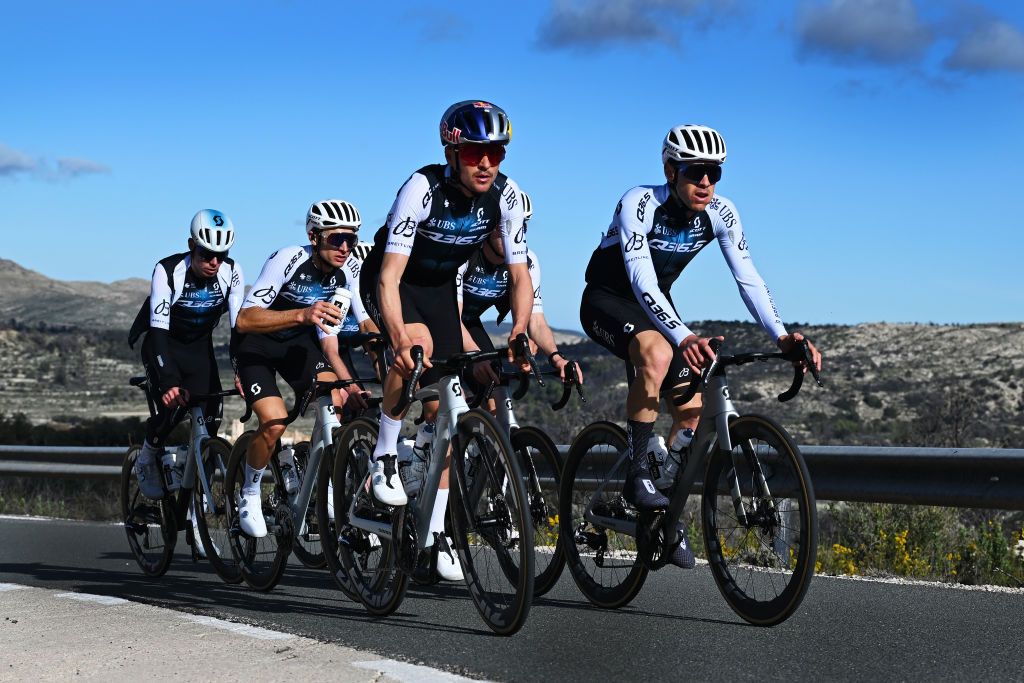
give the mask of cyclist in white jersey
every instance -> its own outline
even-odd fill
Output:
[[[284,432],[287,410],[276,380],[277,373],[293,388],[297,401],[310,386],[314,373],[320,380],[353,379],[352,371],[340,356],[337,335],[345,315],[331,300],[337,289],[348,289],[351,294],[351,305],[361,326],[368,332],[377,331],[359,302],[359,261],[349,257],[358,240],[357,231],[362,223],[357,209],[347,201],[333,199],[316,203],[309,208],[306,222],[309,245],[282,248],[270,256],[244,302],[235,326],[240,337],[233,354],[244,396],[259,420],[259,428],[246,453],[245,480],[239,507],[241,529],[253,538],[267,535],[260,497],[260,481],[278,440]],[[335,402],[344,405],[350,400],[358,407],[366,407],[359,386],[352,385],[335,394]]]
[[[664,185],[633,187],[620,200],[608,231],[593,254],[587,270],[587,284],[581,303],[581,322],[589,337],[635,367],[636,377],[628,390],[627,409],[631,464],[623,492],[629,502],[642,509],[666,508],[669,499],[653,483],[648,461],[661,390],[684,385],[699,374],[705,357],[713,358],[708,339],[693,334],[680,319],[668,291],[685,266],[709,243],[716,240],[727,261],[749,311],[784,352],[804,337],[799,333],[788,333],[768,289],[751,260],[747,238],[734,205],[728,199],[714,194],[727,153],[724,140],[716,130],[696,124],[672,127],[663,143]],[[687,405],[673,409],[672,442],[678,444],[676,434],[681,430],[696,428],[702,399],[699,393]],[[679,566],[693,566],[693,557],[684,540],[672,561]],[[821,356],[811,345],[815,364],[820,370]]]

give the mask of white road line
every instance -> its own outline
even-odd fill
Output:
[[[403,682],[430,683],[448,683],[477,682],[474,680],[425,666],[411,664],[394,660],[385,659],[372,661],[352,662],[353,666],[364,669],[379,672]]]
[[[8,583],[0,583],[0,592],[11,591],[22,589],[26,589],[29,587],[23,585]]]
[[[263,640],[283,640],[292,639],[297,636],[286,633],[228,621],[207,616],[190,614],[180,614],[181,618],[200,624],[232,632],[245,636]]]
[[[68,593],[58,593],[53,596],[59,598],[71,599],[86,602],[90,602],[108,606],[120,605],[129,603],[129,601],[124,599],[111,596],[90,594],[86,593],[66,592]]]

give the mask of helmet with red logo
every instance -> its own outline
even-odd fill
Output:
[[[465,100],[452,105],[445,111],[440,123],[440,136],[442,145],[477,144],[495,143],[500,144],[509,144],[512,134],[511,125],[507,115],[501,107],[485,101]]]

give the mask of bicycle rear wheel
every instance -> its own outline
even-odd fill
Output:
[[[321,529],[316,512],[316,507],[318,491],[314,484],[305,515],[305,533],[300,534],[296,528],[293,550],[294,554],[304,566],[315,569],[321,569],[327,567],[322,546]],[[307,476],[316,476],[317,472],[308,472],[308,463],[310,455],[310,444],[307,440],[294,445],[294,458],[300,485],[303,485]],[[318,469],[323,467],[323,461],[327,453],[322,458]]]
[[[349,423],[337,437],[335,462],[332,471],[334,482],[334,511],[339,531],[337,555],[346,578],[358,599],[370,613],[376,616],[385,616],[394,612],[404,599],[408,578],[399,568],[397,562],[397,543],[375,534],[348,525],[350,509],[360,517],[373,519],[393,528],[396,516],[402,516],[403,509],[385,505],[376,500],[367,486],[368,464],[378,438],[378,427],[375,421],[365,418],[358,418]],[[342,588],[342,579],[335,570],[335,581]]]
[[[337,429],[335,433],[334,445],[331,451],[324,454],[317,475],[316,498],[316,514],[321,536],[320,540],[326,567],[338,588],[350,599],[356,602],[361,602],[358,594],[343,565],[338,538],[340,528],[334,506],[334,496],[335,484],[333,474],[341,429]],[[350,467],[349,472],[354,476],[359,476]],[[356,484],[350,486],[349,491],[354,490]]]
[[[814,493],[806,465],[798,449],[784,429],[771,419],[758,415],[746,415],[731,421],[729,432],[733,447],[729,453],[717,448],[710,458],[705,477],[702,505],[704,537],[709,564],[719,589],[732,609],[742,618],[755,625],[770,626],[787,619],[799,606],[813,577],[817,542],[817,525]]]
[[[512,635],[526,622],[533,596],[534,574],[534,552],[533,527],[528,511],[529,505],[522,474],[508,438],[491,414],[474,409],[459,416],[458,435],[453,450],[451,499],[449,505],[455,543],[471,597],[485,623],[499,635]]]
[[[638,556],[635,535],[638,511],[625,501],[621,493],[629,461],[623,455],[629,446],[625,430],[611,422],[594,422],[584,428],[573,441],[563,469],[560,496],[560,534],[568,568],[581,592],[595,605],[607,608],[617,608],[628,604],[640,592],[649,571]]]
[[[195,514],[200,540],[206,552],[207,558],[220,578],[227,583],[236,584],[242,582],[242,572],[230,549],[230,529],[226,489],[227,472],[231,454],[231,446],[221,438],[211,438],[204,444],[202,455],[204,471],[198,475],[193,488],[193,514]],[[207,497],[200,477],[204,477],[209,486],[212,496]]]
[[[271,457],[269,470],[265,473],[261,481],[262,512],[267,520],[268,534],[261,538],[250,537],[241,530],[238,510],[244,478],[245,456],[249,444],[256,432],[250,431],[243,434],[235,443],[228,466],[227,494],[228,512],[231,525],[229,535],[232,552],[241,569],[243,579],[251,588],[262,591],[271,590],[280,580],[292,549],[294,531],[290,511],[285,503],[281,474],[276,457]]]
[[[127,452],[121,473],[121,504],[124,526],[130,548],[141,569],[146,575],[156,577],[163,575],[169,568],[177,538],[177,527],[170,496],[165,495],[160,501],[152,501],[141,494],[134,471],[135,462],[141,450],[141,446],[131,446]]]
[[[556,447],[550,437],[540,429],[527,426],[515,430],[511,437],[511,444],[519,459],[529,503],[528,510],[534,531],[534,597],[543,596],[557,583],[565,564],[565,555],[558,541],[559,488],[561,477],[561,461]]]

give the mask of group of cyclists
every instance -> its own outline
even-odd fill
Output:
[[[154,268],[150,294],[131,331],[132,344],[145,333],[141,354],[156,410],[134,469],[142,495],[158,500],[166,492],[159,462],[176,407],[186,405],[189,395],[221,391],[211,335],[225,311],[229,316],[235,384],[260,423],[246,453],[245,480],[238,507],[240,531],[256,539],[267,535],[259,484],[286,426],[288,413],[277,378],[278,374],[299,397],[317,380],[355,379],[350,349],[356,340],[380,333],[394,357],[383,383],[379,436],[369,464],[373,497],[386,506],[403,506],[409,501],[397,470],[402,415],[392,415],[414,367],[413,346],[424,348],[423,387],[440,379],[429,361],[465,351],[494,350],[480,317],[493,307],[501,318],[511,315],[510,350],[517,336],[525,333],[563,378],[571,361],[560,353],[543,313],[539,258],[527,245],[527,223],[533,214],[530,198],[500,168],[512,137],[509,116],[490,102],[466,100],[446,109],[438,127],[445,161],[415,170],[401,188],[367,255],[358,256],[360,211],[350,202],[333,198],[311,204],[306,215],[306,242],[272,252],[246,295],[243,269],[228,255],[237,238],[233,221],[221,211],[204,209],[193,217],[187,251],[160,260]],[[804,337],[787,331],[768,287],[755,268],[735,204],[715,193],[726,157],[725,141],[716,130],[700,125],[673,126],[661,145],[665,184],[635,186],[622,196],[587,268],[579,318],[586,335],[626,363],[632,377],[626,407],[630,465],[621,495],[638,510],[667,507],[666,487],[651,472],[651,453],[666,451],[666,440],[653,433],[661,396],[696,379],[706,359],[714,358],[709,339],[687,329],[668,291],[687,264],[710,242],[717,241],[751,314],[784,352]],[[448,474],[444,473],[435,501],[427,546],[437,545],[437,571],[444,580],[461,580],[462,572],[444,523],[448,499]],[[672,406],[671,449],[684,449],[700,414],[700,392],[687,405]],[[335,392],[336,410],[366,407],[367,392],[355,384]],[[497,379],[491,363],[478,363],[465,381],[478,389]],[[692,567],[695,561],[685,537],[669,561],[682,568]],[[436,419],[437,401],[423,402],[424,430]],[[509,361],[521,371],[530,371],[528,358],[509,350]],[[813,363],[820,370],[821,356],[811,344]],[[212,401],[205,414],[218,415],[221,407]]]

